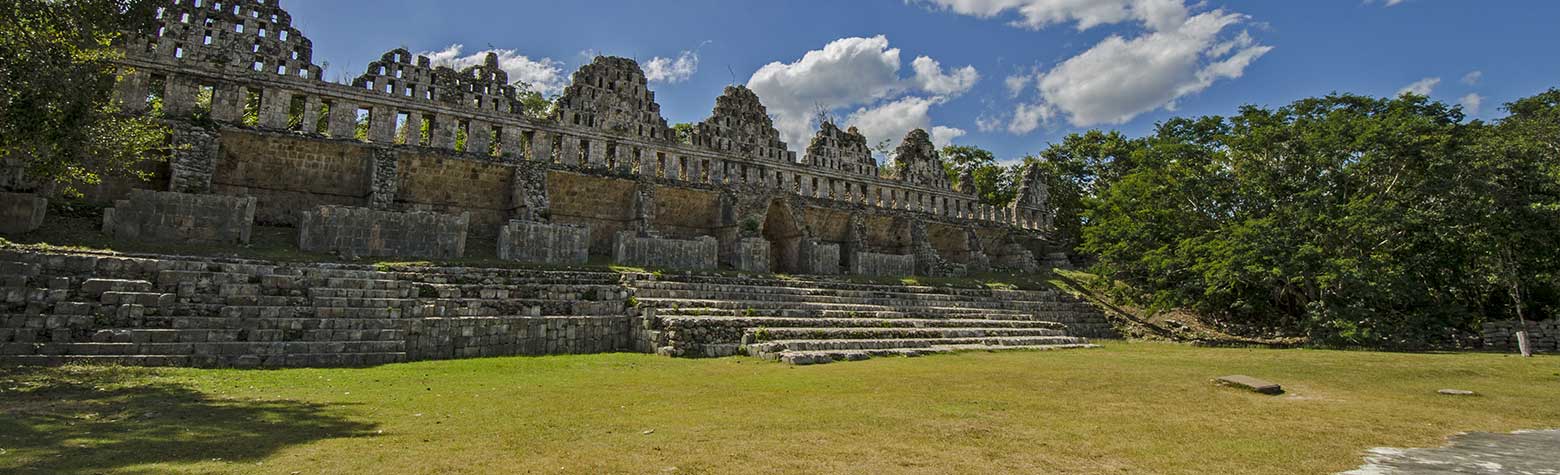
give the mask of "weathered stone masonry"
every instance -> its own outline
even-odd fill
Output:
[[[710,117],[696,126],[692,145],[677,144],[637,64],[625,58],[598,58],[575,73],[551,120],[528,119],[495,58],[461,71],[440,67],[403,49],[390,50],[348,86],[321,81],[310,44],[276,2],[242,1],[197,6],[187,1],[170,2],[162,11],[162,27],[154,35],[129,37],[119,96],[127,110],[144,110],[148,96],[162,99],[165,113],[174,120],[200,112],[219,125],[215,128],[180,127],[174,141],[190,145],[170,160],[168,190],[256,197],[259,223],[298,226],[304,213],[319,206],[352,206],[391,212],[426,211],[455,215],[470,213],[470,235],[494,239],[511,220],[590,227],[592,254],[611,254],[613,237],[626,230],[684,240],[710,235],[719,240],[719,261],[733,267],[788,272],[849,270],[853,252],[841,229],[849,215],[903,227],[885,234],[923,240],[915,246],[870,235],[861,243],[873,252],[922,256],[924,272],[954,273],[991,266],[1033,268],[1034,253],[1019,250],[1045,248],[1048,221],[1042,177],[1028,173],[1020,201],[1009,209],[981,205],[971,193],[955,191],[941,171],[940,159],[923,131],[908,135],[893,158],[891,178],[879,178],[864,136],[826,123],[801,160],[782,143],[756,93],[739,86],[728,88],[717,101]],[[771,203],[753,203],[736,216],[721,213],[723,194],[759,189],[772,202],[787,202],[785,219],[767,219]],[[613,199],[575,204],[596,191],[647,189],[654,206]],[[769,241],[768,263],[756,257],[754,237]],[[836,267],[820,262],[830,245],[841,247]],[[756,214],[760,229],[744,229],[744,218]],[[911,222],[924,223],[931,232],[909,233]],[[643,212],[671,204],[679,213]],[[804,223],[775,230],[775,222]]]

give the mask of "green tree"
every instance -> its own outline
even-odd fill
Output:
[[[693,139],[694,125],[690,123],[677,123],[672,126],[674,134],[677,143],[688,145],[693,144]]]
[[[943,148],[941,153],[944,169],[951,183],[958,184],[963,173],[970,172],[973,176],[976,193],[984,205],[1005,206],[1012,202],[1017,192],[1016,180],[1019,175],[1016,168],[1003,167],[997,163],[993,154],[987,150],[971,146],[950,145]]]
[[[0,161],[21,164],[29,180],[45,186],[61,186],[66,193],[75,193],[75,185],[99,183],[104,176],[146,176],[139,165],[143,160],[165,156],[165,129],[151,118],[122,116],[112,99],[118,69],[113,62],[122,53],[112,45],[125,30],[149,30],[157,2],[146,0],[11,0],[0,4],[0,62],[0,126]]]
[[[516,96],[523,106],[523,113],[526,117],[536,120],[550,120],[554,110],[555,102],[537,90],[530,84],[523,81],[516,81],[514,85],[517,91]]]
[[[1120,179],[1127,171],[1133,169],[1134,155],[1142,146],[1144,141],[1129,139],[1119,132],[1103,132],[1095,130],[1080,134],[1070,134],[1060,143],[1050,145],[1037,156],[1026,157],[1023,164],[1041,167],[1046,177],[1055,226],[1059,236],[1069,244],[1077,244],[1085,222],[1085,211],[1088,205],[1087,200]]]

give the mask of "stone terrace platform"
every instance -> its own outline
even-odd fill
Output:
[[[292,367],[359,366],[430,359],[634,351],[685,357],[713,357],[743,354],[795,364],[974,350],[1090,348],[1085,337],[1114,337],[1110,324],[1091,306],[1051,291],[1022,291],[857,283],[840,279],[805,279],[714,273],[664,275],[605,271],[429,267],[378,269],[371,266],[324,263],[289,263],[173,256],[135,257],[0,249],[0,363],[39,364],[92,361],[139,365],[221,367]]]

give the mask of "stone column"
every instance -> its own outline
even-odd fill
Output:
[[[246,93],[245,88],[232,83],[221,83],[214,87],[211,109],[211,117],[214,121],[228,123],[236,123],[242,120],[245,105]]]
[[[726,163],[719,159],[712,159],[711,166],[709,172],[711,184],[721,185],[725,184],[725,171]]]
[[[563,165],[572,166],[579,166],[581,139],[571,136],[562,136],[561,156],[558,161]]]
[[[587,155],[587,163],[590,168],[605,168],[607,164],[606,161],[607,144],[605,142],[592,140],[589,146],[589,152]]]
[[[265,129],[284,130],[288,128],[289,111],[292,94],[288,91],[277,88],[269,88],[261,91],[261,106],[259,112],[258,127]]]
[[[511,126],[500,129],[500,156],[506,161],[515,161],[524,160],[525,154],[522,144],[522,132],[519,128]]]
[[[149,76],[145,73],[128,68],[120,68],[121,77],[115,88],[114,97],[121,111],[132,114],[144,112],[147,108],[147,99],[149,95]]]
[[[220,144],[214,134],[202,128],[192,126],[174,127],[171,134],[173,144],[177,147],[172,153],[169,160],[170,171],[169,184],[169,191],[185,193],[211,193],[212,180]]]
[[[199,86],[186,77],[169,74],[166,80],[166,92],[163,97],[163,110],[166,117],[186,118],[193,114],[196,108],[195,100],[199,90]]]
[[[490,125],[484,122],[471,119],[468,123],[466,146],[466,153],[474,154],[486,157],[491,156],[490,151],[492,143],[492,130]]]
[[[456,117],[443,114],[435,114],[433,124],[429,127],[430,139],[430,146],[442,150],[453,151],[455,147],[456,131],[458,125]]]
[[[311,95],[306,98],[302,120],[302,131],[311,134],[319,132],[318,127],[320,111],[323,103],[320,97]],[[222,89],[219,88],[216,93],[218,98],[222,97]],[[216,117],[215,109],[212,116]]]
[[[532,135],[530,146],[530,160],[542,163],[551,163],[554,161],[553,150],[553,135],[545,131],[537,130]]]
[[[380,105],[373,105],[371,111],[368,137],[369,141],[378,144],[393,144],[395,139],[397,114],[392,107]]]
[[[407,120],[400,130],[394,130],[394,135],[400,139],[402,144],[417,146],[421,145],[421,127],[423,118],[422,114],[412,111],[407,114]]]
[[[332,138],[349,139],[355,137],[355,130],[358,108],[356,104],[345,100],[337,99],[331,103],[328,121],[328,133]]]
[[[680,157],[682,168],[687,170],[681,180],[697,183],[703,183],[703,173],[701,163],[703,159],[693,156],[685,156]]]

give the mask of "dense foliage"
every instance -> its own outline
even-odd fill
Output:
[[[141,169],[136,165],[164,148],[165,132],[150,118],[120,116],[111,100],[117,72],[111,62],[119,53],[111,45],[127,24],[133,28],[149,25],[156,2],[140,0],[11,0],[0,3],[0,64],[0,126],[0,160],[23,166],[28,177],[45,185],[61,185],[69,192],[74,185],[95,183],[106,175],[137,175]]]
[[[1081,251],[1098,258],[1098,271],[1148,293],[1155,306],[1190,308],[1228,321],[1304,334],[1321,343],[1404,348],[1454,344],[1485,319],[1542,318],[1560,311],[1556,277],[1560,264],[1560,114],[1560,89],[1508,105],[1509,116],[1494,123],[1466,121],[1460,109],[1413,95],[1390,99],[1343,95],[1306,99],[1275,109],[1247,106],[1234,117],[1178,118],[1160,124],[1152,135],[1137,139],[1097,132],[1071,136],[1042,153],[1039,163],[1049,171],[1059,230],[1078,238]]]

